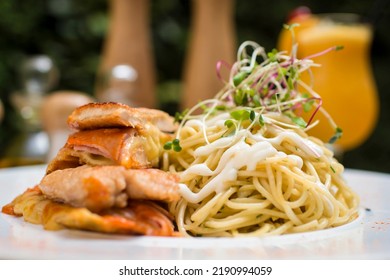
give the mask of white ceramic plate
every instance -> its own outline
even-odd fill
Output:
[[[345,177],[350,185],[357,191],[361,198],[361,214],[359,219],[350,224],[337,228],[307,233],[261,238],[175,238],[137,237],[99,234],[72,230],[50,231],[43,230],[41,226],[27,223],[20,219],[0,213],[0,258],[5,259],[390,259],[390,174],[353,170],[346,170]],[[44,172],[45,166],[33,166],[16,168],[0,169],[0,207],[9,202],[17,195],[21,193],[27,188],[39,182]]]

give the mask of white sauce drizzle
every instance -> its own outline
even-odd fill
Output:
[[[216,150],[230,146],[223,154],[215,170],[212,170],[204,163],[191,166],[181,174],[181,181],[187,181],[192,179],[196,176],[214,176],[198,193],[194,193],[184,184],[180,184],[180,190],[183,197],[190,203],[198,203],[213,192],[219,193],[225,189],[225,183],[229,181],[233,181],[237,179],[238,170],[243,169],[245,166],[247,171],[255,170],[257,164],[269,157],[276,156],[289,158],[298,168],[302,168],[303,164],[303,160],[300,156],[294,155],[288,155],[283,152],[278,151],[273,145],[279,145],[288,137],[296,146],[310,157],[318,158],[323,155],[323,149],[309,139],[304,138],[292,131],[280,131],[276,137],[270,138],[264,137],[261,133],[253,134],[248,131],[243,129],[234,136],[221,138],[207,145],[197,148],[194,153],[195,157],[202,156],[206,156]],[[228,115],[224,115],[207,121],[207,125],[212,125],[223,126],[224,121]],[[205,124],[198,120],[189,120],[187,125],[202,127]],[[249,137],[257,142],[251,146],[245,142],[245,137]],[[326,188],[321,182],[318,186]]]
[[[265,160],[266,158],[277,154],[277,150],[268,142],[259,142],[251,146],[243,141],[239,141],[225,151],[220,160],[217,167],[214,171],[208,168],[206,164],[195,164],[182,173],[181,177],[182,181],[188,180],[194,174],[202,176],[215,176],[197,193],[193,193],[182,183],[180,188],[183,196],[186,200],[192,203],[198,203],[214,191],[218,193],[225,189],[225,182],[229,181],[233,181],[237,179],[238,170],[245,167],[249,170],[254,170],[258,162]],[[200,147],[194,152],[200,154],[206,154],[215,149],[211,145],[207,145],[199,152]],[[216,142],[222,142],[224,145],[226,139],[222,138],[212,143],[217,146]]]
[[[256,141],[267,141],[273,144],[275,144],[279,145],[287,138],[291,139],[299,149],[306,153],[308,156],[318,158],[322,156],[323,154],[323,150],[319,146],[309,139],[306,139],[297,134],[292,131],[281,131],[276,137],[270,138],[265,138],[263,135],[259,134],[249,134],[252,135],[248,137],[250,137]]]

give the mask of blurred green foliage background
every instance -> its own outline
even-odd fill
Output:
[[[20,131],[20,118],[10,104],[9,94],[21,87],[18,77],[18,66],[24,58],[37,54],[46,54],[52,58],[60,71],[60,80],[55,89],[65,89],[82,91],[92,95],[95,81],[95,76],[109,20],[107,0],[0,0],[0,97],[5,107],[6,113],[0,128],[0,156],[4,153],[15,135]],[[276,45],[277,37],[288,13],[297,6],[306,5],[315,13],[340,12],[358,13],[364,16],[381,15],[375,27],[371,55],[374,72],[380,96],[381,108],[379,122],[371,138],[360,147],[345,154],[341,161],[346,167],[386,172],[390,172],[390,93],[389,78],[390,48],[389,24],[390,18],[388,8],[373,9],[375,1],[331,0],[323,1],[274,0],[270,1],[256,0],[236,1],[235,21],[238,44],[246,40],[254,40],[270,50]],[[188,41],[191,15],[191,2],[187,0],[151,0],[151,30],[158,80],[159,92],[169,87],[171,82],[180,83]],[[167,95],[168,99],[161,98],[161,107],[171,113],[175,112],[175,95]]]

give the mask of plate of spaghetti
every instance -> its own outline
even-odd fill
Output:
[[[352,258],[380,258],[388,255],[390,244],[386,232],[390,223],[390,210],[385,201],[389,199],[389,175],[371,172],[347,170],[335,157],[331,147],[342,135],[342,131],[322,106],[321,96],[300,78],[303,72],[310,72],[312,67],[319,67],[310,58],[298,59],[296,44],[290,54],[274,50],[268,52],[256,42],[248,41],[239,46],[236,62],[230,66],[223,62],[217,64],[218,77],[224,66],[228,67],[231,76],[214,98],[201,101],[193,107],[173,117],[157,109],[134,108],[118,103],[91,103],[75,109],[68,119],[68,124],[74,131],[53,160],[46,166],[0,169],[0,204],[2,208],[0,219],[0,256],[4,258],[136,258],[140,259],[157,258],[314,258]],[[316,114],[323,114],[334,131],[334,135],[326,143],[310,135],[310,129],[317,124]],[[322,52],[337,51],[339,46]]]

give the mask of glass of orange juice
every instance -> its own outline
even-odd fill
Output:
[[[286,30],[281,31],[278,43],[278,49],[290,51],[292,43],[295,40],[298,45],[297,58],[302,59],[314,55],[334,46],[343,46],[342,51],[334,51],[310,58],[321,66],[312,68],[313,80],[307,75],[302,75],[302,79],[313,86],[314,90],[321,96],[323,108],[329,113],[335,122],[343,131],[342,137],[335,143],[335,147],[343,151],[354,149],[363,143],[371,134],[377,122],[379,108],[378,97],[370,60],[370,48],[372,40],[372,30],[370,25],[362,22],[357,14],[323,14],[318,15],[307,13],[292,18],[288,24],[296,23],[300,24],[294,30],[294,39],[292,39],[292,34]],[[318,125],[307,132],[326,142],[333,136],[334,130],[323,117],[317,113],[316,117],[320,121]]]

